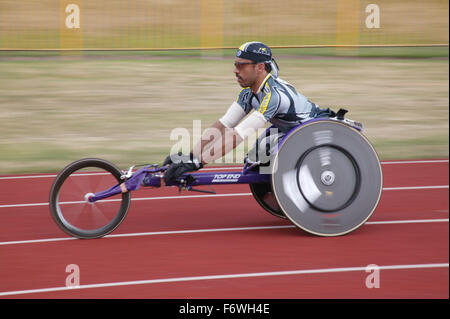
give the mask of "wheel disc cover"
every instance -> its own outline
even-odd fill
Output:
[[[275,195],[280,206],[287,217],[297,226],[310,233],[323,236],[334,236],[346,234],[362,225],[371,216],[377,205],[381,196],[382,186],[382,172],[376,152],[364,136],[354,129],[337,121],[329,120],[322,120],[303,125],[287,136],[283,141],[275,158],[272,173],[272,180]]]

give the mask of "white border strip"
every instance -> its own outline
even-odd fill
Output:
[[[190,195],[168,196],[149,197],[137,198],[132,197],[131,201],[161,200],[170,199],[185,199],[200,198],[223,197],[246,196],[251,196],[253,193],[231,193],[227,194],[220,194]],[[383,191],[412,190],[416,190],[439,189],[448,189],[450,185],[438,185],[436,186],[422,186],[400,187],[389,187],[383,188]],[[45,203],[39,203],[17,204],[8,204],[0,205],[0,208],[7,208],[28,207],[43,206],[47,206],[50,204],[47,202]],[[73,204],[84,204],[86,201],[73,201],[69,202],[61,202],[60,205]],[[105,199],[100,202],[114,202],[119,201],[122,199]]]
[[[405,161],[398,160],[400,161],[385,161],[379,162],[383,165],[396,164],[416,164],[439,163],[447,163],[450,161],[443,159],[441,160],[415,160],[411,161],[403,160]],[[0,176],[0,180],[22,179],[39,178],[53,178],[57,176],[57,174],[49,174],[45,175],[23,175],[9,176]],[[242,166],[226,166],[222,167],[210,167],[204,168],[200,171],[208,171],[227,170],[242,169]],[[109,173],[93,173],[91,174],[80,174],[80,176],[85,175],[83,176],[92,175],[105,175]]]
[[[208,195],[210,194],[200,195],[190,195],[168,196],[151,197],[135,198],[131,198],[132,201],[161,200],[168,199],[186,199],[199,198],[220,197],[224,197],[245,196],[249,196],[253,193],[231,193],[229,194],[214,194]],[[48,203],[38,203],[22,204],[0,205],[0,208],[29,207],[32,206],[47,206],[50,204]],[[61,202],[60,205],[71,204],[83,204],[87,202],[83,201],[74,201],[72,202]],[[121,201],[121,199],[105,199],[100,202],[112,202]]]
[[[297,226],[293,225],[281,225],[279,226],[257,226],[247,227],[225,228],[202,229],[186,230],[165,231],[133,233],[126,233],[109,235],[102,237],[105,238],[134,237],[146,236],[165,235],[187,234],[198,233],[216,232],[237,231],[260,230],[294,228]],[[432,223],[449,222],[449,219],[416,219],[414,220],[399,220],[366,222],[365,225],[399,224],[424,223]],[[52,238],[31,240],[13,241],[0,242],[0,246],[8,245],[41,243],[73,240],[77,240],[77,238],[71,237],[64,237],[60,238]]]
[[[74,287],[58,287],[24,290],[0,292],[0,296],[6,296],[27,294],[53,292],[61,291],[85,289],[101,288],[125,286],[154,284],[163,283],[183,282],[192,281],[211,280],[226,279],[249,278],[275,276],[298,275],[315,274],[334,273],[349,272],[366,271],[368,266],[361,266],[357,267],[326,268],[282,271],[262,272],[250,273],[228,274],[201,276],[179,277],[132,281],[114,282],[106,283],[82,285]],[[414,264],[394,265],[378,266],[378,270],[401,270],[418,269],[441,268],[448,268],[450,263],[432,263],[430,264]]]
[[[416,190],[435,189],[448,189],[449,187],[449,185],[440,185],[436,186],[420,186],[402,187],[387,187],[383,188],[383,191],[400,190]]]
[[[450,161],[448,160],[443,159],[441,160],[415,160],[407,161],[409,160],[399,161],[382,161],[381,163],[382,165],[397,164],[417,164],[436,163],[447,163]]]

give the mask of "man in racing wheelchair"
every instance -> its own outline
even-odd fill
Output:
[[[167,157],[163,165],[170,165],[164,176],[165,182],[174,181],[184,173],[197,170],[219,158],[231,151],[250,135],[270,122],[272,126],[259,136],[254,146],[247,155],[245,160],[250,163],[265,164],[270,160],[271,150],[288,131],[299,124],[312,118],[336,115],[329,109],[322,109],[302,95],[291,85],[278,77],[278,66],[274,59],[270,47],[260,42],[248,42],[241,45],[237,51],[234,64],[234,73],[239,84],[242,88],[235,102],[233,102],[224,115],[202,134],[201,141],[195,145],[190,155],[172,154]],[[213,134],[212,130],[220,132],[220,138]]]
[[[93,158],[81,159],[66,166],[55,179],[50,190],[50,208],[53,219],[62,230],[73,236],[81,238],[99,238],[113,231],[125,219],[131,200],[130,191],[137,190],[140,185],[158,187],[166,185],[178,185],[180,189],[194,190],[191,186],[212,185],[216,174],[201,173],[183,176],[186,172],[198,170],[204,165],[218,159],[232,150],[247,137],[270,123],[271,127],[258,137],[254,147],[248,152],[243,172],[235,172],[239,179],[226,180],[227,184],[249,184],[254,197],[263,208],[274,216],[289,219],[298,227],[312,234],[322,236],[340,236],[355,230],[365,223],[375,210],[381,197],[383,181],[381,166],[376,151],[362,132],[362,124],[348,119],[344,119],[345,110],[341,109],[335,113],[329,109],[321,109],[302,95],[292,86],[278,77],[278,69],[269,47],[259,42],[247,42],[237,50],[234,73],[242,90],[224,115],[202,134],[202,138],[189,155],[175,154],[167,156],[162,168],[158,164],[145,166],[133,173],[133,165],[126,173],[105,160]],[[70,218],[65,218],[65,212],[72,218],[73,209],[67,209],[66,198],[74,198],[72,187],[63,187],[73,174],[86,169],[90,171],[105,171],[117,184],[105,190],[94,190],[91,183],[85,188],[79,187],[80,197],[84,196],[83,209],[89,206],[99,212],[98,206],[93,206],[97,201],[121,194],[115,201],[119,201],[114,218],[99,226],[81,228],[71,223]],[[161,172],[165,177],[161,181]]]

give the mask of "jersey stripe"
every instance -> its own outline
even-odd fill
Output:
[[[265,114],[263,113],[267,110],[268,104],[270,100],[272,93],[269,86],[265,86],[267,87],[269,91],[262,101],[259,109],[258,110],[261,114]]]

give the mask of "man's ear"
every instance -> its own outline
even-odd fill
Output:
[[[256,67],[258,71],[259,72],[264,72],[265,70],[265,64],[263,63],[258,63],[257,65],[256,63]]]

